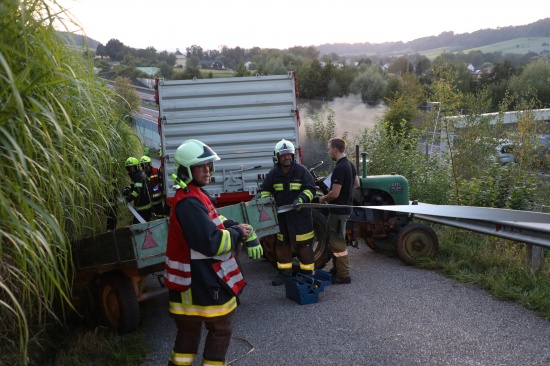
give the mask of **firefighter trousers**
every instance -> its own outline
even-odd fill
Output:
[[[296,254],[300,263],[300,272],[305,273],[311,273],[314,269],[313,235],[313,231],[304,236],[304,238],[296,238]],[[292,265],[293,249],[289,240],[279,233],[277,236],[276,253],[277,267],[280,273],[286,276],[290,276],[292,272]]]
[[[333,254],[334,264],[336,268],[336,272],[339,277],[349,277],[350,269],[350,264],[345,237],[346,233],[346,223],[350,216],[351,215],[340,215],[329,213],[328,223],[329,229],[329,240],[330,248]]]
[[[202,328],[203,322],[208,333],[206,337],[203,354],[203,365],[209,364],[208,360],[215,364],[225,364],[225,358],[230,342],[232,333],[235,310],[230,313],[223,316],[209,318],[194,316],[179,316],[175,317],[176,326],[178,330],[173,350],[168,364],[169,366],[180,365],[191,365],[197,354],[201,338]]]

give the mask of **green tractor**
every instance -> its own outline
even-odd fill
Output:
[[[401,212],[388,211],[371,208],[374,206],[409,205],[409,184],[405,177],[395,174],[366,177],[366,154],[363,153],[362,177],[360,177],[360,187],[354,191],[353,205],[355,206],[347,224],[346,237],[348,244],[354,247],[358,247],[359,239],[363,239],[366,245],[374,251],[396,253],[402,261],[408,264],[414,264],[416,258],[428,256],[437,253],[439,244],[438,238],[435,232],[429,225],[413,222],[412,214]],[[314,208],[312,213],[315,237],[314,248],[315,268],[322,269],[332,257],[328,240],[328,209],[322,208]],[[265,258],[275,266],[276,261],[275,254],[276,235],[269,235],[261,239]],[[324,164],[322,160],[308,167],[317,187],[319,195],[328,193],[328,188],[324,182],[326,178],[316,174],[315,170]]]
[[[416,258],[433,255],[438,251],[439,241],[435,232],[429,225],[413,222],[413,217],[410,213],[380,210],[371,207],[376,206],[401,205],[409,205],[409,184],[406,178],[396,174],[373,176],[366,176],[366,153],[362,153],[362,175],[360,179],[360,187],[354,191],[354,208],[347,225],[346,236],[349,245],[357,247],[359,239],[363,239],[366,245],[373,250],[385,252],[395,252],[402,261],[408,264],[413,264]],[[317,175],[314,171],[324,163],[321,161],[309,167],[311,173],[320,192],[325,194],[329,191],[324,183],[325,178]],[[319,254],[324,250],[330,252],[328,246],[317,242],[316,251],[316,258],[324,259],[328,256]],[[315,262],[319,269],[327,263]],[[329,210],[317,209],[327,216]],[[357,159],[357,171],[359,172],[359,160]]]

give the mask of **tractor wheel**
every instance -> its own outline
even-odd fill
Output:
[[[371,238],[364,238],[365,243],[368,247],[374,251],[378,250],[377,249],[377,247],[375,243],[375,239]]]
[[[121,273],[103,275],[100,281],[98,295],[100,309],[104,320],[108,326],[118,330],[121,333],[128,333],[133,331],[138,327],[140,319],[140,314],[139,305],[134,288],[130,279]]]
[[[379,252],[393,252],[396,245],[397,240],[397,236],[394,232],[390,232],[385,238],[373,238],[371,237],[367,238],[363,238],[367,246],[374,251]]]
[[[410,265],[415,263],[416,258],[429,256],[438,253],[439,242],[438,238],[434,230],[428,225],[416,223],[411,223],[399,229],[396,249],[398,257],[405,263]]]
[[[325,267],[326,263],[330,260],[332,255],[329,245],[329,239],[328,222],[326,217],[320,212],[316,210],[312,210],[313,223],[314,231],[314,242],[313,246],[315,267],[317,269],[321,269]]]
[[[314,241],[313,246],[315,269],[322,269],[331,258],[331,253],[328,241],[329,236],[327,219],[320,211],[312,210],[313,225],[314,231]],[[275,248],[277,240],[275,235],[270,235],[262,238],[261,242],[264,253],[264,257],[276,268],[276,259]]]

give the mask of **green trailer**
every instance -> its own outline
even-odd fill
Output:
[[[98,307],[106,324],[124,333],[136,330],[140,320],[139,302],[143,301],[166,291],[162,280],[168,232],[168,218],[163,218],[154,221],[136,224],[77,241],[73,243],[73,261],[75,269],[75,284],[91,285],[97,295]],[[219,208],[218,213],[239,222],[252,224],[259,238],[278,233],[276,208],[272,198],[253,199],[253,200]],[[150,277],[157,278],[158,282],[146,280]],[[241,253],[239,245],[235,250],[237,254]]]

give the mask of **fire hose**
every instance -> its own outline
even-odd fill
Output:
[[[302,208],[341,208],[364,209],[380,210],[437,216],[487,221],[505,224],[516,223],[518,227],[522,224],[538,224],[542,224],[550,230],[550,214],[546,213],[496,208],[465,206],[420,204],[404,205],[378,206],[361,206],[343,205],[320,203],[302,203],[295,206]],[[294,209],[293,205],[278,206],[277,213],[283,213]]]

